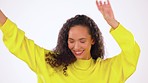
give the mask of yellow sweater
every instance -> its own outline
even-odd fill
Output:
[[[121,53],[116,56],[112,58],[109,58],[105,60],[98,58],[96,62],[91,58],[92,59],[86,60],[78,60],[74,63],[70,65],[69,65],[67,70],[68,76],[64,76],[62,72],[63,71],[57,71],[45,62],[45,54],[52,51],[50,51],[45,49],[37,45],[31,40],[26,37],[25,38],[25,33],[16,26],[13,22],[8,19],[7,19],[6,23],[2,26],[0,28],[2,30],[3,34],[3,40],[6,46],[10,51],[12,53],[17,57],[21,59],[26,62],[31,69],[35,72],[38,78],[38,83],[124,83],[128,77],[130,77],[135,70],[137,64],[140,51],[139,47],[135,41],[133,35],[128,31],[120,24],[115,30],[111,29],[111,33],[119,45],[121,49]]]

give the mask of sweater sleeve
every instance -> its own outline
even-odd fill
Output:
[[[114,83],[115,79],[117,83],[117,79],[118,80],[119,80],[118,82],[125,82],[127,79],[128,78],[133,74],[136,69],[136,67],[140,53],[140,49],[133,36],[132,33],[127,30],[120,24],[119,25],[114,31],[112,28],[110,32],[111,34],[118,44],[121,49],[121,53],[116,56],[112,58],[107,59],[103,61],[104,69],[107,70],[108,76],[109,76],[108,80],[112,80],[113,83]],[[105,68],[109,67],[108,70]]]
[[[26,62],[31,69],[35,72],[37,71],[37,63],[41,63],[41,61],[43,61],[42,63],[44,63],[45,60],[44,59],[45,52],[46,50],[40,47],[34,43],[35,42],[31,40],[26,37],[25,38],[25,33],[21,30],[18,28],[17,28],[16,24],[11,21],[8,18],[4,25],[0,27],[1,31],[2,29],[3,35],[3,39],[4,43],[11,53],[15,55],[17,57]]]

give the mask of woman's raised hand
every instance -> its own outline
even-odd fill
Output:
[[[117,27],[119,24],[116,20],[114,16],[114,14],[111,6],[109,0],[106,1],[108,2],[103,1],[105,2],[99,1],[96,0],[96,4],[99,11],[100,11],[104,18],[107,22],[112,28],[117,28]]]

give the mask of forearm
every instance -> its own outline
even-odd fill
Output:
[[[0,9],[0,25],[2,25],[6,22],[7,18]]]

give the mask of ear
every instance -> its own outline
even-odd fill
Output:
[[[94,39],[92,39],[92,43],[90,44],[94,45],[95,43]]]

